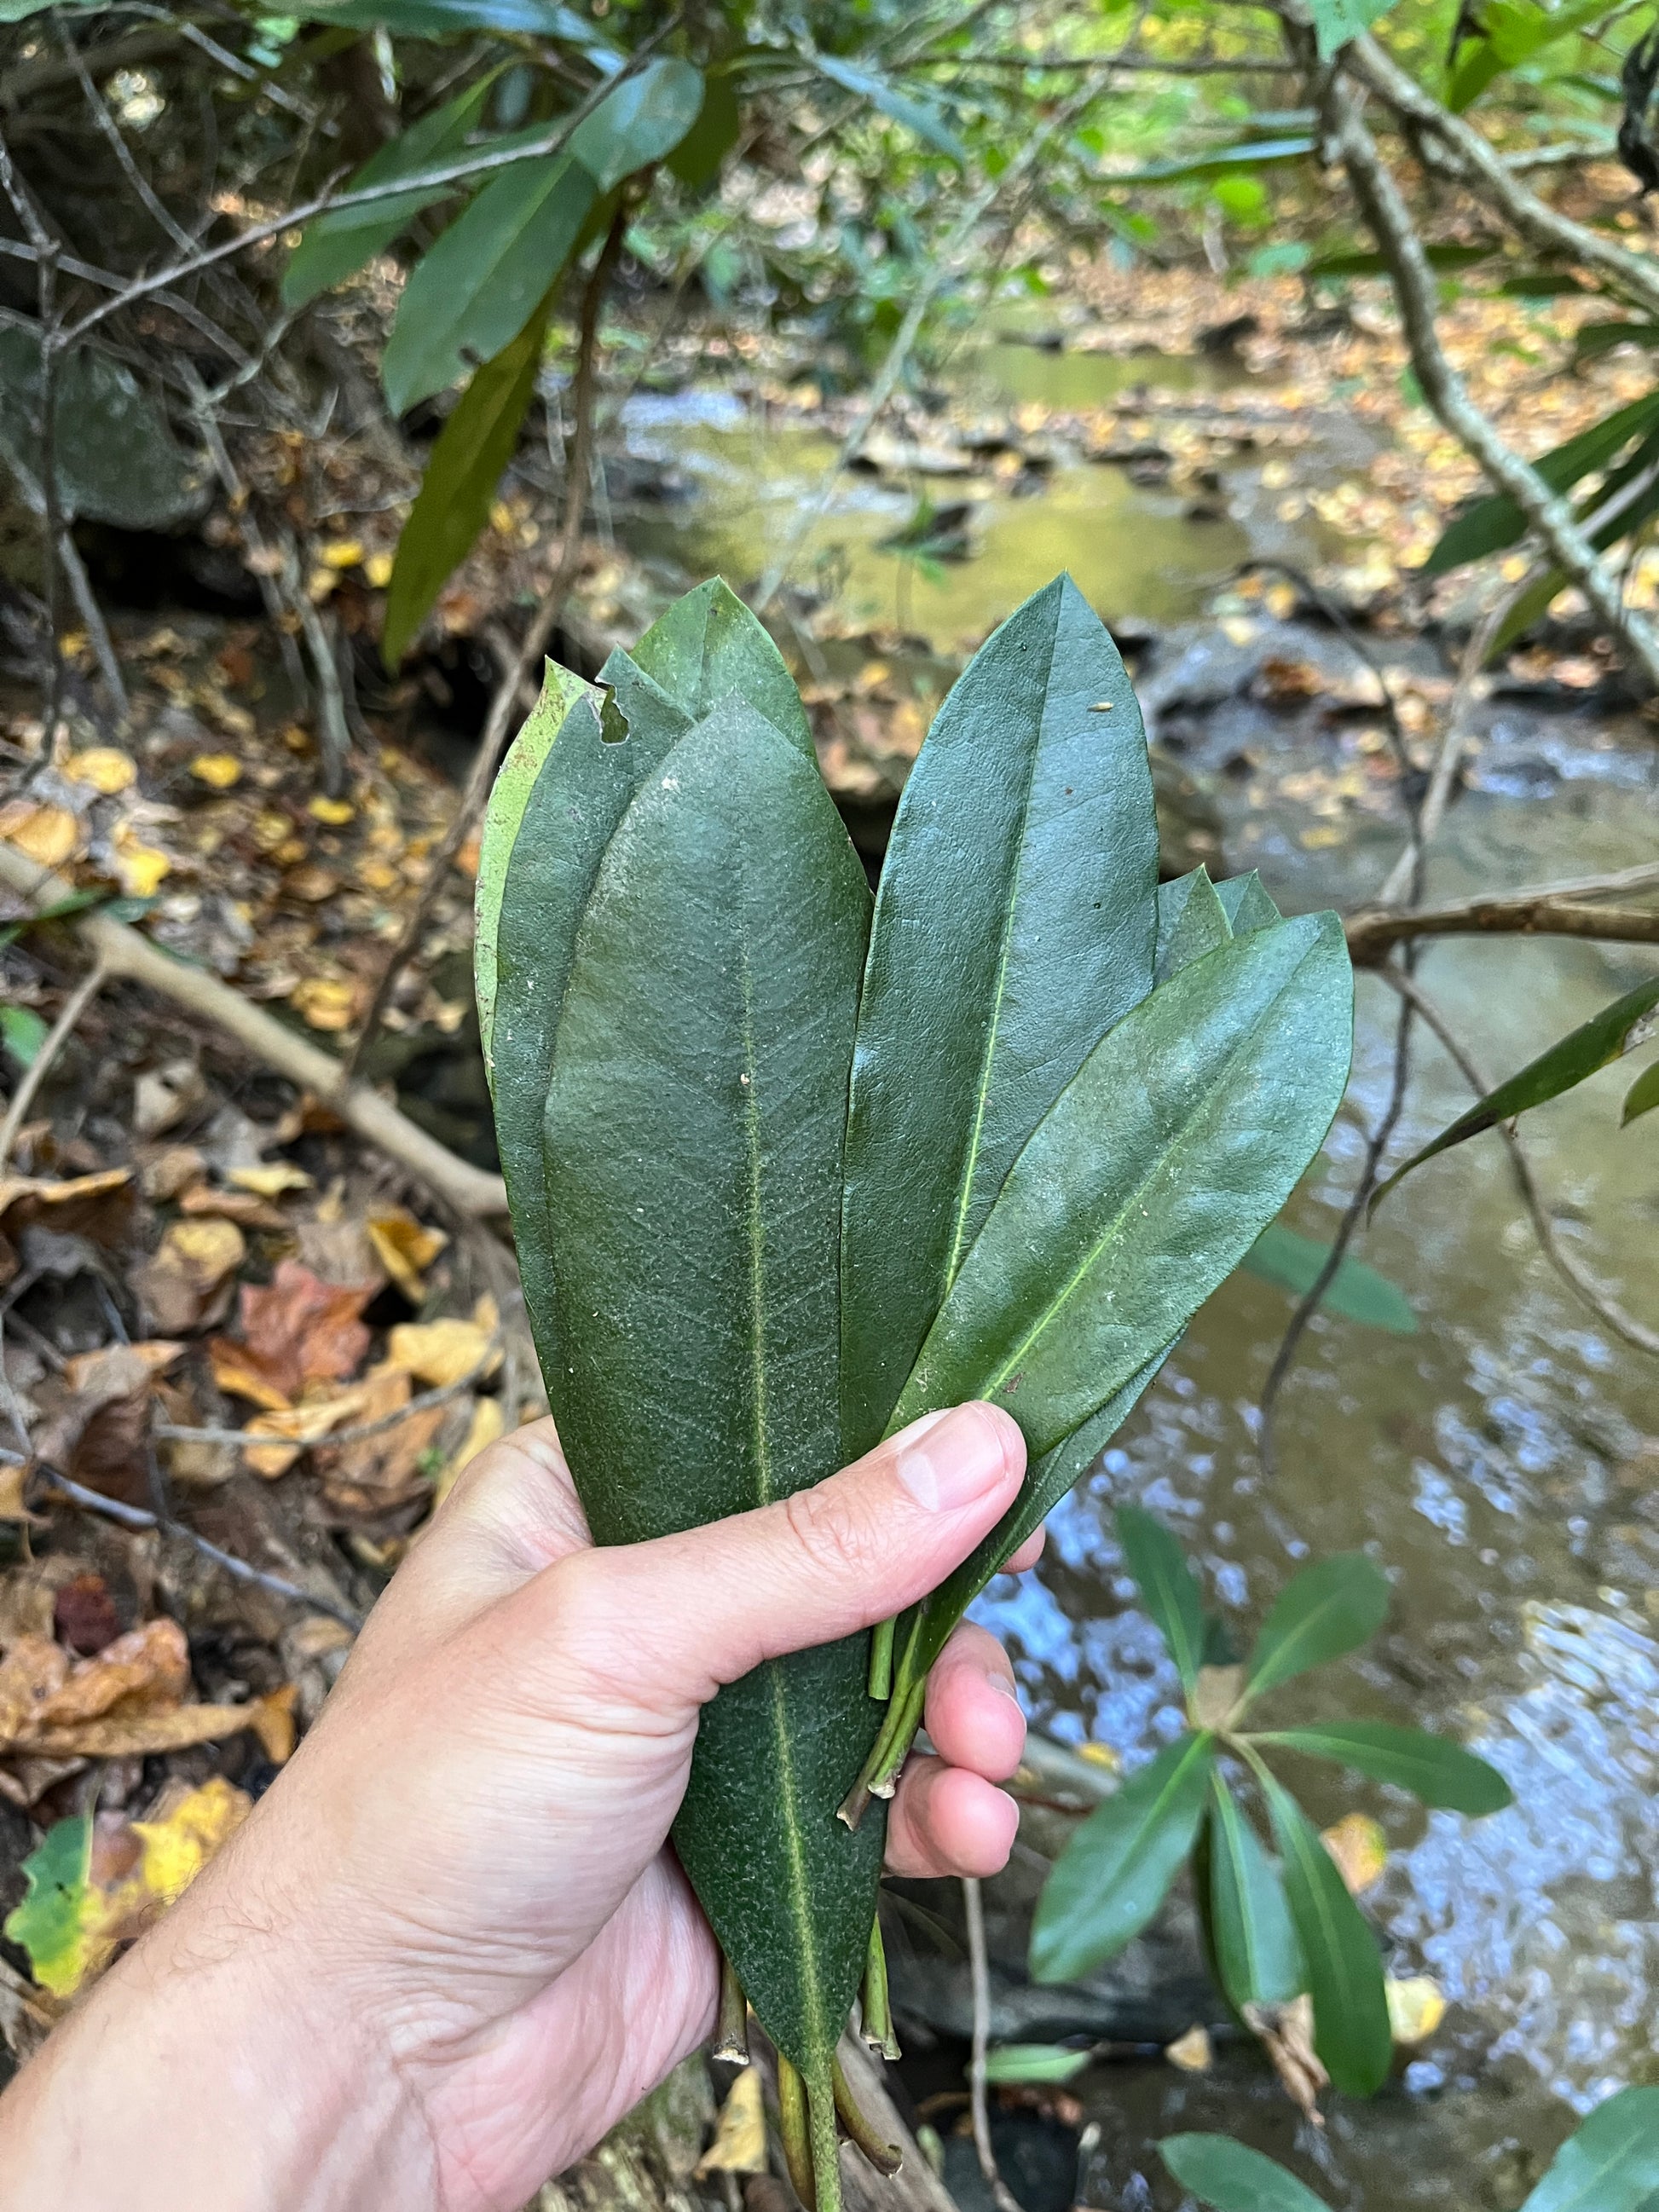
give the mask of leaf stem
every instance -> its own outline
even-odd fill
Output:
[[[877,2172],[889,2179],[897,2174],[902,2166],[902,2154],[899,2147],[883,2142],[857,2104],[838,2059],[833,2062],[832,2074],[835,2110],[838,2119],[848,2136]]]
[[[885,1720],[864,1769],[839,1809],[838,1816],[851,1830],[857,1827],[872,1796],[891,1797],[899,1773],[922,1717],[926,1691],[926,1674],[918,1680],[909,1680],[907,1663],[902,1661]]]
[[[873,1632],[870,1658],[868,1687],[871,1698],[884,1702],[890,1698],[892,1686],[895,1620],[890,1618],[878,1624]]]
[[[748,2007],[745,1995],[729,1960],[722,1951],[720,1963],[720,1994],[716,2036],[712,2055],[719,2060],[745,2065],[750,2062],[747,2035]]]
[[[863,2039],[870,2047],[891,2062],[902,2056],[891,2015],[888,1972],[878,1912],[872,1923],[860,2000]]]
[[[799,2073],[781,2049],[776,2052],[781,2140],[792,2185],[806,2212],[818,2212],[805,2085]]]

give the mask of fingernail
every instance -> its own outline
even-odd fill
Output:
[[[952,1511],[970,1504],[1003,1480],[1008,1459],[999,1425],[984,1407],[970,1403],[932,1415],[913,1425],[899,1440],[895,1468],[899,1480],[918,1504],[929,1511]]]
[[[1018,1691],[1015,1683],[997,1671],[988,1671],[987,1678],[995,1691],[1014,1703],[1018,1706],[1020,1703]]]

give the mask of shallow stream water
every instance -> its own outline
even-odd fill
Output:
[[[1334,1317],[1316,1321],[1279,1407],[1276,1479],[1265,1479],[1256,1449],[1256,1400],[1290,1304],[1267,1285],[1237,1277],[1207,1306],[1097,1474],[1055,1515],[1045,1564],[1021,1585],[994,1584],[979,1611],[1009,1641],[1032,1721],[1061,1740],[1107,1745],[1133,1768],[1181,1726],[1175,1674],[1121,1569],[1110,1508],[1136,1498],[1183,1534],[1215,1603],[1246,1637],[1299,1563],[1364,1546],[1395,1582],[1390,1622],[1364,1654],[1280,1693],[1285,1718],[1340,1713],[1446,1729],[1492,1759],[1515,1788],[1514,1808],[1481,1823],[1421,1810],[1395,1791],[1306,1767],[1296,1778],[1322,1821],[1358,1808],[1382,1822],[1392,1857],[1366,1902],[1401,1974],[1431,1974],[1449,2002],[1445,2021],[1371,2105],[1335,2100],[1323,2138],[1303,2124],[1252,2056],[1224,2042],[1210,2073],[1188,2075],[1163,2062],[1097,2066],[1079,2089],[1099,2136],[1080,2179],[1082,2202],[1114,2212],[1180,2203],[1152,2148],[1158,2136],[1190,2127],[1224,2128],[1287,2158],[1338,2207],[1478,2207],[1511,2212],[1580,2112],[1616,2086],[1659,2079],[1659,1361],[1623,1346],[1540,1257],[1495,1133],[1425,1167],[1389,1199],[1357,1249],[1410,1294],[1419,1331],[1399,1338]],[[1193,520],[1178,496],[1131,483],[1121,470],[1062,458],[1031,496],[995,494],[977,521],[978,556],[906,584],[879,544],[912,509],[912,490],[885,477],[847,477],[817,541],[848,619],[898,621],[943,651],[979,634],[1064,566],[1109,618],[1163,625],[1198,617],[1261,535],[1249,471],[1227,480],[1223,520]],[[1430,896],[1617,868],[1653,858],[1659,817],[1659,746],[1635,718],[1500,696],[1431,859]],[[640,458],[674,463],[686,498],[628,527],[641,548],[744,582],[760,572],[835,450],[828,437],[765,421],[719,393],[635,406],[629,440]],[[1360,902],[1400,848],[1395,823],[1364,812],[1320,836],[1284,787],[1302,759],[1330,766],[1337,742],[1238,696],[1198,725],[1194,765],[1255,760],[1273,775],[1216,775],[1231,871],[1255,866],[1287,909]],[[1659,1326],[1659,1119],[1618,1129],[1626,1065],[1528,1119],[1528,1147],[1564,1239],[1650,1326]],[[1494,1079],[1654,969],[1651,953],[1503,938],[1437,944],[1419,975]],[[991,402],[1097,404],[1136,374],[1166,389],[1213,390],[1236,373],[1206,363],[1148,364],[1002,343],[963,360],[960,380]],[[1364,978],[1350,1101],[1287,1218],[1306,1234],[1329,1237],[1390,1079],[1396,1000]],[[1468,1103],[1456,1071],[1419,1030],[1398,1158]],[[1336,431],[1317,468],[1363,467]]]

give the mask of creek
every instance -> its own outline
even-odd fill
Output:
[[[1279,1403],[1274,1480],[1257,1456],[1255,1404],[1290,1304],[1279,1291],[1240,1275],[1210,1302],[1098,1469],[1054,1516],[1044,1564],[1021,1583],[994,1583],[978,1614],[1008,1641],[1032,1723],[1066,1742],[1102,1746],[1133,1770],[1181,1726],[1176,1674],[1125,1577],[1110,1526],[1114,1504],[1136,1498],[1181,1532],[1215,1603],[1245,1641],[1291,1571],[1308,1559],[1365,1547],[1395,1580],[1389,1624],[1365,1651],[1282,1694],[1287,1719],[1339,1713],[1445,1729],[1491,1759],[1515,1788],[1514,1808],[1484,1822],[1423,1811],[1391,1790],[1304,1766],[1295,1778],[1322,1822],[1360,1809],[1387,1832],[1388,1869],[1364,1900],[1398,1975],[1432,1975],[1449,2003],[1444,2019],[1371,2104],[1332,2100],[1323,2136],[1301,2123],[1263,2064],[1182,1979],[1146,1999],[1142,2030],[1161,2041],[1204,2016],[1218,2024],[1213,2068],[1187,2074],[1159,2057],[1098,2063],[1075,2087],[1091,2128],[1076,2196],[1106,2212],[1178,2204],[1152,2146],[1179,2129],[1224,2128],[1293,2163],[1339,2207],[1514,2207],[1581,2112],[1616,2087],[1659,2077],[1659,1362],[1621,1345],[1540,1258],[1495,1133],[1423,1169],[1388,1200],[1357,1249],[1409,1294],[1418,1321],[1410,1337],[1318,1318]],[[1158,737],[1207,782],[1222,817],[1228,872],[1255,866],[1286,909],[1358,903],[1376,889],[1401,847],[1398,804],[1370,802],[1364,679],[1337,632],[1240,611],[1229,580],[1251,556],[1310,565],[1333,550],[1322,525],[1280,523],[1257,459],[1224,470],[1211,506],[1062,451],[976,499],[962,558],[920,566],[881,549],[929,490],[935,509],[957,497],[948,474],[846,475],[800,568],[851,624],[893,623],[937,653],[957,651],[1065,566],[1109,622],[1145,636]],[[1621,867],[1653,857],[1659,762],[1650,732],[1606,686],[1577,695],[1498,684],[1481,708],[1466,783],[1431,853],[1430,897]],[[750,583],[816,492],[835,440],[715,389],[632,402],[626,441],[637,461],[674,471],[682,497],[617,513],[617,535],[647,557]],[[1650,1324],[1659,1323],[1659,1155],[1652,1121],[1618,1129],[1623,1070],[1610,1070],[1522,1125],[1563,1239]],[[1437,943],[1419,971],[1485,1073],[1506,1073],[1652,969],[1641,951],[1513,938]],[[1095,405],[1142,380],[1179,405],[1238,389],[1242,372],[1224,363],[1058,353],[1004,339],[958,356],[951,388],[987,410]],[[1286,1218],[1308,1236],[1330,1237],[1391,1083],[1396,1000],[1362,977],[1353,1085],[1344,1113]],[[1419,1030],[1396,1159],[1468,1103],[1455,1070]],[[1332,670],[1346,703],[1276,698],[1260,682],[1265,652]],[[1340,420],[1325,423],[1303,461],[1304,478],[1364,473],[1364,441]],[[1399,637],[1379,647],[1397,671],[1445,690],[1449,670],[1428,641]]]

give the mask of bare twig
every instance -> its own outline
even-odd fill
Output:
[[[1346,167],[1352,187],[1388,266],[1413,364],[1425,398],[1441,422],[1477,460],[1494,484],[1513,499],[1555,560],[1654,686],[1659,690],[1659,638],[1645,618],[1625,606],[1618,583],[1574,518],[1571,507],[1508,447],[1472,400],[1442,348],[1437,326],[1437,283],[1395,178],[1382,160],[1338,73],[1332,72],[1325,90],[1324,118],[1328,137]]]
[[[1659,1334],[1631,1315],[1597,1283],[1561,1243],[1512,1121],[1496,1125],[1506,1146],[1515,1178],[1540,1247],[1553,1267],[1617,1337],[1634,1349],[1659,1355]],[[1475,1096],[1484,1097],[1489,1088],[1435,1002],[1427,997],[1414,977],[1389,964],[1376,972],[1422,1019],[1440,1042]]]
[[[253,1565],[210,1541],[175,1517],[158,1514],[106,1496],[70,1480],[53,1468],[43,1467],[40,1472],[52,1488],[83,1509],[134,1529],[155,1529],[184,1540],[233,1577],[336,1620],[356,1634],[362,1626],[362,1617],[343,1605]]]
[[[563,609],[580,565],[591,472],[599,325],[604,300],[632,211],[619,207],[583,292],[578,352],[573,392],[574,424],[566,464],[562,533],[554,570],[538,611],[495,690],[469,778],[444,838],[430,857],[424,881],[381,975],[344,1066],[349,1081],[379,1029],[396,983],[424,935],[432,911],[458,854],[483,813],[501,751],[517,706],[520,686],[541,655]]]
[[[280,534],[283,593],[299,622],[315,679],[318,702],[317,732],[324,792],[330,797],[338,797],[343,788],[351,740],[331,628],[311,598],[294,534],[283,530]]]
[[[0,185],[35,255],[40,355],[38,450],[48,663],[45,719],[45,750],[49,756],[61,708],[65,669],[60,638],[62,542],[66,534],[60,500],[56,451],[58,366],[61,334],[56,294],[62,243],[46,228],[14,167],[3,136],[0,136]]]
[[[449,1404],[474,1387],[488,1370],[500,1347],[500,1338],[492,1338],[488,1351],[477,1364],[458,1380],[412,1396],[407,1403],[373,1420],[305,1439],[244,1429],[155,1423],[153,1433],[162,1441],[202,1443],[241,1450],[282,1449],[290,1443],[301,1449],[335,1449],[378,1437],[429,1410]]]
[[[44,1040],[32,1063],[22,1073],[0,1127],[0,1171],[3,1171],[22,1124],[44,1079],[105,981],[107,970],[97,961],[67,998],[55,1024]]]
[[[990,2137],[987,2098],[986,2057],[989,2024],[989,1975],[981,1882],[975,1878],[963,1878],[962,1886],[968,1936],[973,2008],[972,2044],[969,2072],[970,2105],[974,2142],[981,2173],[1000,2212],[1024,2212],[1024,2209],[1001,2177]]]
[[[303,662],[286,617],[287,609],[277,581],[265,557],[266,548],[259,521],[227,447],[217,419],[216,406],[234,384],[216,393],[209,392],[192,363],[182,360],[180,365],[191,396],[191,413],[222,487],[239,514],[244,542],[253,557],[252,563],[270,622],[277,637],[286,673],[301,708],[307,702],[308,690]]]
[[[405,1117],[396,1105],[364,1084],[347,1084],[340,1060],[298,1036],[206,970],[173,959],[133,928],[94,912],[70,917],[65,925],[82,937],[110,977],[125,977],[153,989],[191,1015],[227,1032],[263,1062],[325,1103],[362,1138],[413,1173],[462,1218],[482,1219],[506,1214],[502,1182],[459,1158]],[[0,841],[0,884],[27,898],[37,912],[67,900],[74,888],[7,843]]]
[[[1547,894],[1482,896],[1424,909],[1371,908],[1347,917],[1345,926],[1350,953],[1357,965],[1376,966],[1395,945],[1420,938],[1452,934],[1540,934],[1566,936],[1609,942],[1659,944],[1659,913],[1567,902]]]

